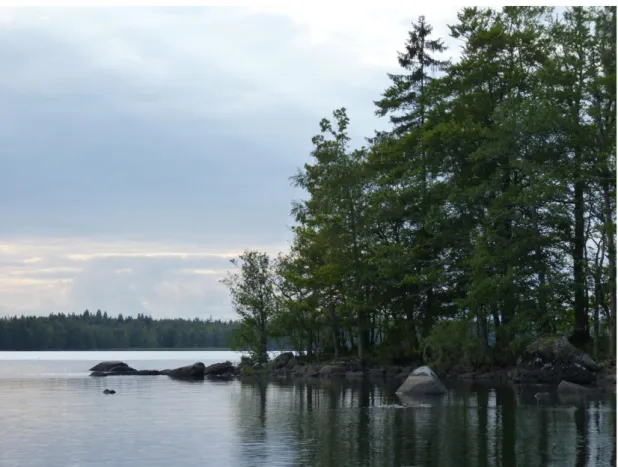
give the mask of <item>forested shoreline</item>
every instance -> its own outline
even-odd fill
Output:
[[[224,279],[241,322],[236,346],[250,350],[257,361],[267,360],[266,342],[285,335],[295,349],[310,358],[318,355],[335,357],[356,356],[362,361],[420,359],[441,366],[510,365],[530,341],[540,336],[563,335],[598,358],[614,358],[616,331],[616,160],[616,7],[572,7],[559,14],[549,7],[462,8],[449,34],[461,44],[461,55],[450,60],[442,38],[435,37],[423,16],[413,23],[403,51],[398,54],[401,74],[388,74],[391,84],[376,101],[376,115],[390,118],[391,130],[373,134],[363,147],[352,148],[347,129],[351,124],[344,107],[320,122],[310,161],[291,178],[294,185],[307,191],[307,200],[293,202],[294,234],[291,250],[275,258],[250,249],[234,261],[240,269]]]
[[[216,348],[225,349],[230,347],[230,340],[234,330],[238,328],[238,323],[233,321],[189,319],[155,319],[141,313],[134,317],[120,315],[113,317],[99,310],[93,314],[87,310],[81,314],[53,314],[47,317],[24,316],[0,318],[0,350],[31,351],[52,350],[169,349]]]

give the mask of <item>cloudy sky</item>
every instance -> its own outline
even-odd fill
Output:
[[[423,14],[451,49],[447,55],[456,56],[458,45],[447,38],[447,24],[455,23],[457,7],[431,6],[389,2],[378,8],[336,6],[311,9],[310,2],[291,2],[288,8],[255,8],[206,7],[176,8],[0,9],[0,142],[0,315],[76,312],[100,309],[127,315],[142,312],[158,317],[234,317],[225,288],[218,282],[230,265],[228,259],[251,247],[274,253],[285,250],[290,239],[290,201],[303,195],[290,186],[289,178],[308,158],[319,120],[343,105],[348,109],[355,144],[387,123],[375,118],[373,103],[388,84],[386,72],[397,71],[396,52],[403,48],[410,22]]]

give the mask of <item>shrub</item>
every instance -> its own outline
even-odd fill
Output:
[[[457,367],[468,367],[477,368],[493,363],[486,344],[469,333],[469,322],[466,320],[444,321],[435,324],[429,336],[423,340],[423,355],[424,361],[438,371],[445,371]]]

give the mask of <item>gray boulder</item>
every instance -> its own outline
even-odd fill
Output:
[[[576,348],[564,337],[559,338],[550,337],[537,340],[530,345],[518,360],[514,378],[515,383],[536,384],[555,384],[564,381],[580,384],[591,384],[596,378],[596,373],[602,369],[588,354]]]
[[[205,375],[205,371],[206,367],[202,362],[198,362],[191,365],[186,366],[174,369],[167,372],[167,376],[174,379],[189,380],[203,380]]]
[[[416,368],[406,379],[396,392],[397,395],[402,396],[426,395],[431,394],[444,394],[448,391],[446,388],[433,371],[427,366]]]

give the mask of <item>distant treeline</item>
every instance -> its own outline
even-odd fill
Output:
[[[24,316],[0,318],[0,350],[68,350],[190,348],[227,348],[234,331],[238,328],[237,322],[232,321],[189,319],[156,319],[140,313],[136,318],[119,316],[113,317],[104,312],[91,313],[87,310],[81,314],[53,314],[47,317]]]

